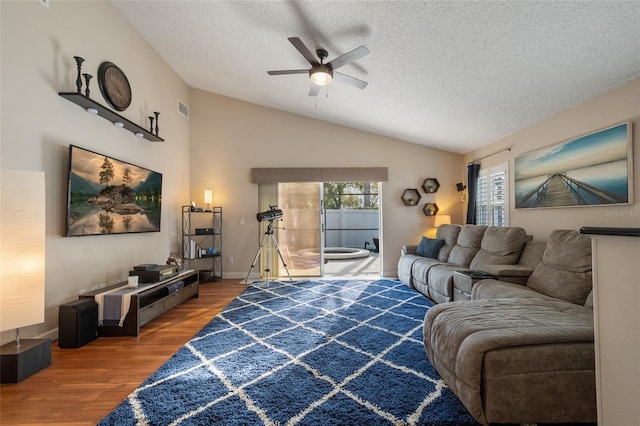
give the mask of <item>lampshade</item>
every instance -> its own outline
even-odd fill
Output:
[[[40,172],[3,169],[1,173],[0,233],[1,256],[0,301],[0,331],[11,330],[44,322],[45,273],[45,189],[44,172]]]
[[[333,72],[331,68],[325,65],[321,64],[315,66],[311,68],[310,73],[310,78],[313,83],[320,86],[330,84],[333,78]]]
[[[436,215],[435,218],[434,223],[434,227],[438,227],[445,224],[451,224],[451,216],[449,215]]]
[[[213,203],[212,202],[213,197],[213,193],[211,189],[205,189],[204,192],[204,203],[209,204]]]

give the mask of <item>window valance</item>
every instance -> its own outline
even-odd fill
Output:
[[[318,168],[251,168],[251,179],[252,183],[273,183],[296,182],[384,182],[388,181],[388,171],[387,167],[322,167]]]

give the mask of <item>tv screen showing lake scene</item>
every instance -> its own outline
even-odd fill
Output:
[[[529,208],[607,205],[616,204],[632,204],[632,183],[630,178],[631,162],[631,123],[624,123],[589,134],[515,157],[515,205],[516,209]]]
[[[78,236],[112,234],[152,232],[159,232],[161,220],[162,174],[120,160],[71,145],[69,149],[69,167],[67,221],[67,236]]]

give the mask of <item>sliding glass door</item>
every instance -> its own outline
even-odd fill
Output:
[[[380,183],[368,182],[334,183],[318,183],[298,182],[296,183],[268,183],[260,184],[259,195],[260,212],[268,210],[269,206],[276,205],[283,211],[283,218],[274,223],[274,232],[285,264],[290,275],[297,277],[308,277],[356,275],[381,275],[380,240]],[[272,277],[287,277],[287,272],[273,249],[262,251],[260,259],[262,277],[268,262]],[[266,230],[266,223],[261,222],[261,234]],[[267,252],[271,253],[270,257],[265,256]]]
[[[323,251],[324,241],[323,217],[324,213],[323,202],[323,183],[278,183],[278,208],[283,209],[283,220],[280,224],[279,237],[278,241],[283,257],[292,276],[322,276],[324,272],[324,255]],[[280,270],[280,276],[284,275],[285,271]]]

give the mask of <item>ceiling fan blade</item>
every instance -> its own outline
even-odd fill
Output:
[[[308,96],[313,97],[318,95],[321,88],[322,87],[313,83],[312,83],[310,88]]]
[[[314,66],[319,64],[319,63],[316,57],[306,46],[301,40],[300,38],[294,37],[289,37],[288,39],[293,45],[307,60],[310,64]]]
[[[347,64],[363,57],[370,53],[369,49],[364,45],[357,48],[334,59],[327,64],[331,66],[333,70],[337,69]]]
[[[297,70],[280,70],[268,71],[266,72],[270,75],[280,75],[299,74],[308,74],[310,70],[304,69],[299,69]]]
[[[368,84],[368,83],[364,81],[348,75],[338,72],[334,72],[334,80],[341,81],[339,82],[345,83],[353,87],[360,89],[364,89]]]

